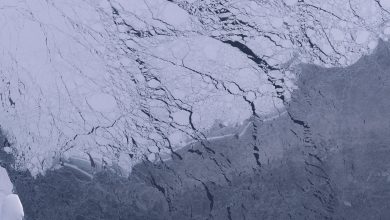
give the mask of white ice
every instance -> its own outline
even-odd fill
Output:
[[[7,171],[2,167],[0,167],[0,219],[3,220],[22,220],[24,216],[23,206],[22,205],[18,196],[19,195],[13,194],[13,186],[8,175]]]

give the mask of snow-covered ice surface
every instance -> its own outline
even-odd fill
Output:
[[[217,122],[232,126],[239,125],[252,116],[265,116],[282,110],[295,86],[296,75],[295,64],[300,62],[311,63],[329,67],[349,65],[375,48],[378,38],[388,39],[389,31],[389,2],[376,0],[311,1],[255,1],[251,0],[235,1],[218,0],[194,1],[139,0],[59,1],[5,1],[0,4],[0,21],[2,29],[0,33],[0,101],[0,124],[7,133],[19,168],[28,168],[34,175],[51,167],[61,159],[77,155],[86,159],[92,158],[110,164],[118,164],[127,170],[144,158],[158,158],[158,154],[168,154],[189,141],[204,139],[208,130]]]
[[[13,194],[13,186],[11,182],[7,172],[4,168],[0,166],[0,219],[5,220],[22,220],[24,216],[24,213],[23,208],[18,196],[15,194]]]
[[[70,201],[39,196],[54,188],[65,183],[75,194],[89,197],[82,190],[91,182],[96,183],[96,192],[100,192],[99,184],[107,179],[95,179],[96,172],[107,170],[131,176],[129,180],[120,180],[123,185],[134,184],[142,193],[125,192],[137,197],[134,202],[140,210],[156,208],[171,218],[186,216],[179,211],[191,209],[191,217],[198,218],[218,216],[222,219],[243,219],[239,214],[246,206],[231,201],[228,207],[220,207],[213,192],[218,184],[227,184],[230,192],[217,192],[239,197],[239,201],[258,196],[252,195],[245,196],[245,184],[234,182],[234,178],[261,181],[247,172],[279,169],[275,164],[302,163],[310,186],[299,188],[304,193],[291,194],[277,190],[272,191],[295,198],[312,193],[322,205],[314,207],[305,205],[303,211],[293,203],[285,203],[299,220],[299,212],[310,212],[311,217],[331,218],[339,204],[355,208],[359,202],[351,201],[347,194],[333,200],[331,176],[341,170],[327,170],[323,160],[341,163],[338,155],[329,155],[354,142],[352,138],[368,140],[386,137],[386,120],[388,109],[382,93],[387,93],[388,51],[388,42],[390,35],[390,1],[378,0],[106,0],[11,1],[4,0],[0,4],[0,122],[2,134],[6,135],[7,141],[0,144],[0,163],[5,164],[22,199],[28,206],[27,211],[38,219],[50,216],[33,210],[41,202],[64,208]],[[175,195],[192,195],[199,187],[207,197],[207,208],[175,200]],[[239,196],[232,193],[231,184],[240,187]],[[284,174],[294,179],[294,172],[269,170]],[[379,174],[375,172],[364,181],[376,180]],[[61,217],[66,219],[75,210],[68,210]],[[360,183],[353,174],[344,174],[350,179]],[[146,197],[161,202],[141,202]],[[169,170],[165,174],[155,170],[154,165],[163,170]],[[389,171],[383,169],[381,175],[381,182]],[[46,183],[45,178],[50,178],[49,187],[39,187]],[[12,195],[7,204],[18,203]],[[192,205],[200,210],[193,210],[200,216],[192,216]],[[217,214],[218,206],[228,216]],[[3,157],[13,157],[12,162],[3,161]],[[351,159],[352,169],[355,173],[355,159]],[[269,177],[271,183],[284,183]],[[372,78],[365,74],[372,70]],[[83,213],[77,219],[87,218]],[[369,111],[366,106],[376,106]],[[353,185],[361,190],[362,185]],[[275,213],[265,217],[276,217]],[[367,158],[354,151],[360,157]]]

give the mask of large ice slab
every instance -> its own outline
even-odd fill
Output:
[[[19,195],[13,194],[13,185],[5,168],[1,167],[0,168],[0,219],[3,220],[22,220],[24,216],[23,206],[22,205],[18,196]]]

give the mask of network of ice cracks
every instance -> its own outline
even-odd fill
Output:
[[[389,18],[390,2],[381,0],[304,0],[272,0],[268,1],[238,0],[103,0],[17,1],[5,0],[0,3],[0,116],[0,123],[11,144],[4,150],[15,155],[17,168],[29,169],[34,175],[50,168],[60,159],[71,157],[92,158],[103,163],[116,164],[126,170],[142,159],[157,160],[189,142],[211,137],[216,123],[233,129],[241,127],[249,117],[266,118],[283,112],[284,103],[288,102],[298,71],[296,64],[303,62],[329,67],[349,65],[375,48],[378,38],[386,39],[390,32]]]

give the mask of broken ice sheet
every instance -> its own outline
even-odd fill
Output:
[[[123,218],[160,219],[212,218],[216,219],[335,218],[342,216],[361,216],[357,210],[362,210],[358,192],[368,184],[374,188],[370,195],[376,195],[383,186],[375,185],[385,179],[386,168],[372,163],[374,157],[362,142],[381,146],[387,127],[383,127],[387,112],[383,94],[387,93],[387,44],[377,39],[387,39],[389,34],[389,3],[383,0],[307,1],[290,0],[276,1],[226,1],[104,0],[62,1],[50,2],[41,0],[33,3],[26,1],[3,1],[0,5],[2,30],[0,34],[0,124],[7,141],[3,145],[4,163],[26,208],[26,217],[34,219],[119,219]],[[362,157],[381,171],[370,171],[368,177],[364,167],[355,162]],[[278,212],[264,205],[263,201],[272,201],[286,211]],[[85,201],[91,200],[108,209],[97,210]],[[357,184],[361,175],[366,177],[366,183]],[[348,143],[356,143],[359,147],[350,150]],[[372,113],[361,106],[375,106]],[[366,200],[377,202],[373,197],[361,195]],[[377,211],[377,218],[385,216],[385,211]],[[110,203],[106,204],[102,196],[110,197]],[[89,207],[85,209],[74,211],[74,207]],[[371,78],[363,74],[372,72]],[[50,205],[53,212],[44,208]],[[270,189],[268,194],[261,189]]]

